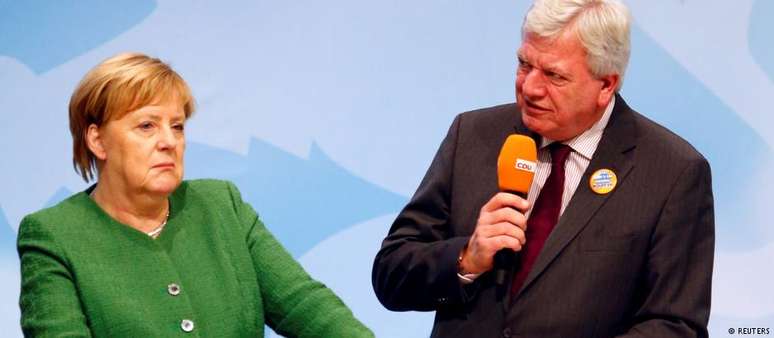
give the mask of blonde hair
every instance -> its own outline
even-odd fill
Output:
[[[94,124],[98,127],[111,120],[118,119],[127,113],[148,105],[165,102],[171,99],[176,99],[184,111],[186,118],[190,117],[194,110],[194,102],[190,89],[183,79],[167,64],[158,59],[139,53],[121,53],[102,62],[89,71],[80,82],[72,94],[69,106],[69,120],[70,130],[73,140],[73,163],[75,171],[87,182],[96,177],[96,158],[87,146],[85,136],[90,125]]]
[[[620,78],[617,91],[621,89],[630,54],[630,28],[631,16],[626,6],[618,0],[536,0],[526,15],[522,27],[522,35],[532,33],[544,38],[553,38],[557,37],[568,28],[574,30],[587,53],[587,63],[592,74],[597,77],[614,74],[618,74]]]

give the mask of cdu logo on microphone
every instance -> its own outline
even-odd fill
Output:
[[[530,161],[518,158],[515,165],[515,168],[520,170],[529,172],[534,173],[536,165],[535,162]]]

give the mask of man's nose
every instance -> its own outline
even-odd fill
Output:
[[[522,88],[522,94],[527,98],[538,98],[542,97],[546,95],[546,91],[544,77],[538,69],[533,69],[523,75]]]

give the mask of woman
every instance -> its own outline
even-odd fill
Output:
[[[263,337],[264,323],[283,335],[305,337],[369,337],[373,335],[328,288],[310,278],[264,227],[253,209],[242,200],[236,187],[229,182],[213,180],[183,181],[184,126],[194,109],[193,99],[186,82],[164,62],[141,54],[121,54],[104,61],[85,76],[72,96],[69,109],[75,168],[87,182],[97,176],[96,184],[50,208],[29,215],[23,219],[19,230],[18,249],[21,260],[22,280],[20,303],[22,328],[26,336],[166,337],[189,334],[213,337]]]

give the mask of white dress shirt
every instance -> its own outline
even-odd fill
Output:
[[[588,166],[595,151],[600,141],[613,109],[615,99],[613,98],[608,105],[600,119],[593,125],[583,133],[563,143],[572,148],[565,165],[565,179],[561,207],[559,216],[561,216],[578,186],[579,186],[580,180]],[[528,200],[531,206],[533,206],[551,171],[551,156],[548,146],[556,141],[542,137],[538,153],[538,160],[534,178],[528,194]],[[531,207],[525,216],[529,217],[531,211]]]

